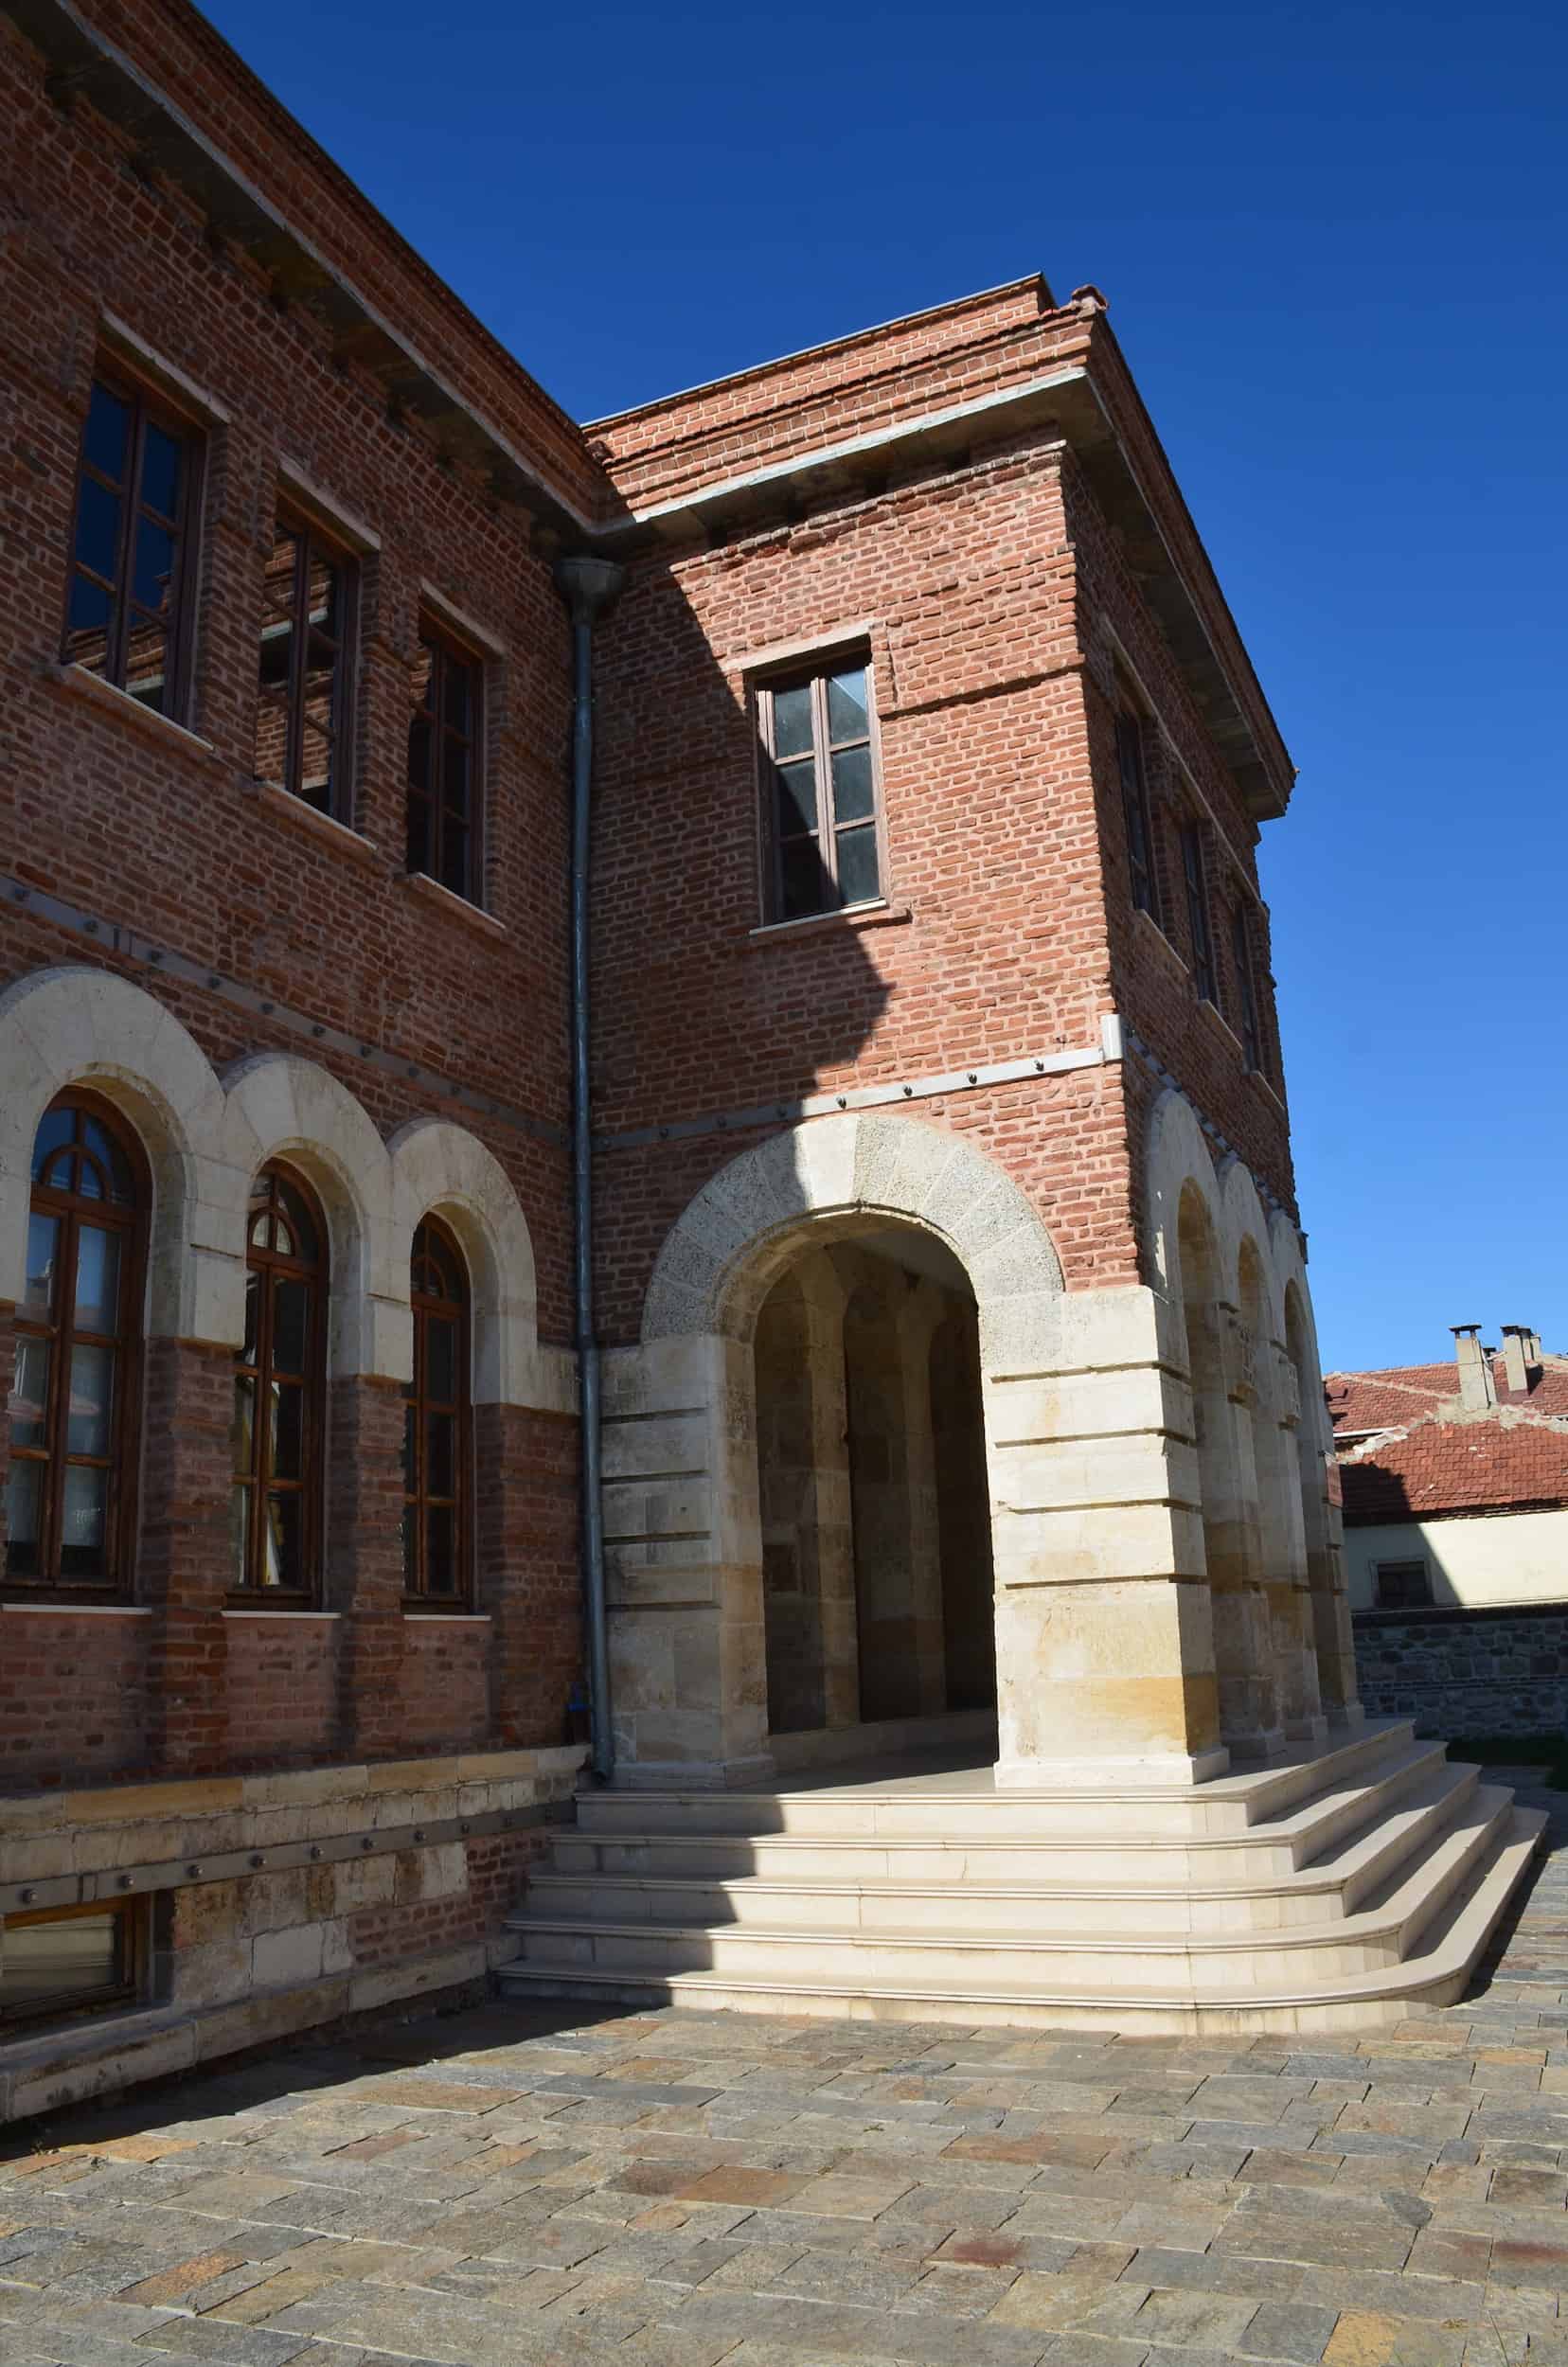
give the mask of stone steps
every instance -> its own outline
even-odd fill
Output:
[[[733,1878],[754,1875],[799,1879],[1057,1884],[1078,1888],[1090,1879],[1152,1885],[1281,1885],[1307,1867],[1317,1869],[1383,1818],[1399,1813],[1427,1788],[1456,1780],[1440,1743],[1398,1746],[1402,1727],[1380,1759],[1325,1789],[1319,1797],[1266,1824],[1210,1834],[1082,1831],[1074,1811],[1054,1795],[995,1794],[988,1798],[933,1795],[936,1808],[922,1831],[800,1829],[795,1794],[779,1808],[784,1827],[763,1822],[779,1804],[758,1794],[756,1828],[713,1821],[716,1796],[727,1811],[731,1795],[691,1795],[679,1820],[665,1812],[628,1823],[611,1794],[580,1798],[577,1827],[558,1837],[552,1858],[561,1876]],[[1026,1831],[1014,1812],[1023,1801],[1031,1808]],[[847,1814],[864,1826],[867,1811],[862,1804]],[[839,1812],[829,1806],[821,1821],[830,1825]],[[1006,1804],[1004,1814],[994,1814],[990,1799]]]
[[[1514,1810],[1511,1797],[1395,1720],[1339,1746],[1185,1789],[1110,1786],[1071,1793],[998,1790],[988,1770],[835,1770],[765,1792],[591,1792],[579,1797],[577,1824],[553,1836],[552,1859],[507,1926],[520,1952],[499,1974],[508,1994],[687,2000],[773,2011],[831,2010],[980,2020],[1110,2019],[1131,2027],[1328,2027],[1311,2015],[1381,2019],[1461,1979],[1523,1868],[1541,1822]]]
[[[1392,1813],[1308,1867],[1270,1877],[1240,1863],[1235,1842],[1180,1853],[1172,1867],[1169,1849],[1062,1852],[1058,1863],[1047,1846],[1030,1852],[1016,1844],[759,1841],[656,1837],[603,1843],[563,1838],[554,1849],[556,1870],[529,1878],[529,1915],[565,1923],[583,1917],[639,1923],[793,1926],[865,1930],[942,1924],[952,1918],[954,1884],[962,1884],[965,1928],[977,1931],[1093,1931],[1134,1899],[1141,1929],[1167,1932],[1264,1930],[1347,1916],[1464,1808],[1477,1787],[1478,1769],[1442,1765]],[[1182,1856],[1200,1860],[1184,1880]]]
[[[1415,2008],[1445,2005],[1460,1996],[1539,1845],[1545,1819],[1541,1812],[1513,1808],[1487,1862],[1446,1906],[1410,1957],[1394,1969],[1231,1993],[1149,1984],[1007,1988],[991,1986],[919,1987],[899,1983],[800,1984],[798,1980],[722,1978],[709,1971],[677,1973],[658,1982],[594,1968],[505,1965],[498,1976],[504,1993],[528,2002],[547,1998],[643,2005],[658,2001],[701,2009],[1041,2028],[1114,2028],[1131,2034],[1316,2033],[1364,2028],[1403,2019]]]
[[[1219,1989],[1279,1985],[1291,1977],[1327,1980],[1398,1966],[1496,1841],[1513,1804],[1507,1791],[1484,1787],[1452,1826],[1378,1904],[1316,1923],[1227,1931],[1209,1931],[1197,1906],[1184,1931],[1151,1930],[1139,1892],[1097,1893],[1100,1921],[1086,1928],[975,1927],[967,1888],[927,1899],[928,1913],[918,1925],[908,1923],[909,1893],[893,1887],[880,1898],[885,1920],[864,1913],[878,1895],[863,1887],[835,1896],[820,1890],[795,1893],[796,1918],[787,1923],[761,1919],[779,1901],[776,1885],[752,1895],[753,1915],[727,1920],[707,1913],[688,1921],[617,1917],[624,1893],[597,1891],[574,1912],[555,1915],[544,1898],[508,1923],[521,1936],[526,1963],[648,1974],[659,1979],[692,1969],[766,1978],[775,1967],[806,1985],[901,1983],[956,1989],[978,1980],[1009,1987],[1129,1982],[1163,1987],[1173,1980]]]

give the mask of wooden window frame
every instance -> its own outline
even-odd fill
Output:
[[[1195,988],[1199,998],[1219,1009],[1220,1003],[1212,931],[1210,927],[1208,884],[1203,825],[1195,817],[1182,818],[1179,828],[1180,849]]]
[[[307,513],[280,498],[275,515],[274,543],[281,534],[295,538],[296,547],[290,606],[291,644],[289,676],[285,700],[284,778],[275,785],[332,818],[352,826],[354,804],[353,762],[360,612],[360,560],[354,549],[318,525]],[[303,787],[305,687],[312,623],[309,603],[312,558],[319,557],[338,572],[342,586],[342,616],[336,650],[330,794],[323,807]]]
[[[472,1279],[469,1262],[455,1235],[439,1218],[427,1214],[417,1226],[410,1256],[414,1344],[414,1376],[405,1389],[404,1522],[413,1522],[412,1583],[405,1548],[404,1609],[416,1614],[472,1611],[476,1598],[476,1557],[474,1554],[472,1354]],[[432,1233],[462,1280],[463,1293],[457,1314],[456,1371],[459,1392],[455,1402],[432,1401],[427,1391],[429,1320],[451,1321],[454,1302],[415,1289],[412,1279],[423,1234]],[[427,1416],[432,1411],[455,1416],[456,1446],[454,1498],[433,1497],[425,1485]],[[454,1567],[456,1582],[451,1593],[437,1593],[428,1586],[426,1510],[434,1504],[451,1504],[454,1510]],[[412,1486],[409,1483],[410,1453],[407,1425],[412,1415]]]
[[[1263,1040],[1256,986],[1251,918],[1245,904],[1238,900],[1231,909],[1231,952],[1237,980],[1238,1030],[1242,1043],[1247,1070],[1266,1076]]]
[[[891,894],[884,791],[873,655],[863,640],[802,654],[753,677],[750,686],[758,756],[758,811],[760,830],[761,915],[763,925],[785,927],[873,909],[888,901]],[[823,822],[832,804],[831,756],[865,744],[869,753],[872,802],[870,824],[876,851],[878,884],[876,895],[851,902],[826,903],[812,912],[785,915],[783,888],[783,839],[777,828],[776,799],[772,777],[775,762],[775,701],[779,692],[810,685],[811,696],[812,739],[811,749],[816,822],[814,836],[824,872],[836,892],[839,882],[838,825]],[[864,672],[866,687],[867,730],[864,735],[833,742],[828,723],[827,684],[832,674],[858,669]],[[868,826],[863,822],[846,827],[859,834]]]
[[[149,1926],[151,1898],[145,1894],[134,1897],[100,1899],[61,1908],[24,1912],[5,1916],[0,1925],[0,1951],[3,1955],[5,1931],[108,1914],[120,1926],[118,1940],[118,1974],[115,1982],[67,1995],[0,2005],[0,2033],[24,2025],[70,2020],[134,2004],[143,1993],[151,1959]]]
[[[1149,787],[1149,771],[1145,742],[1147,717],[1124,696],[1115,709],[1116,751],[1132,908],[1143,911],[1159,927],[1161,923],[1159,886],[1156,870],[1156,850]]]
[[[301,1198],[317,1231],[319,1255],[312,1260],[250,1241],[250,1231],[260,1207],[253,1198],[246,1205],[245,1272],[302,1279],[312,1288],[306,1351],[307,1369],[299,1384],[302,1396],[300,1478],[277,1482],[264,1467],[268,1425],[264,1412],[273,1373],[274,1291],[270,1283],[258,1292],[255,1359],[244,1362],[242,1348],[236,1353],[233,1377],[237,1407],[239,1379],[249,1376],[253,1383],[251,1461],[247,1473],[238,1470],[231,1453],[228,1480],[231,1505],[235,1488],[249,1489],[242,1577],[230,1574],[228,1601],[247,1609],[314,1607],[322,1593],[327,1405],[327,1322],[332,1266],[329,1230],[316,1193],[287,1160],[270,1160],[258,1170],[253,1189],[264,1182],[281,1180]],[[271,1586],[262,1579],[266,1514],[270,1498],[283,1492],[301,1499],[301,1550],[309,1575],[303,1586]],[[265,1205],[276,1209],[276,1195]]]
[[[485,652],[461,637],[430,610],[422,610],[419,616],[419,638],[421,648],[430,650],[436,662],[432,671],[437,693],[436,705],[411,705],[410,728],[422,718],[431,726],[431,787],[420,790],[413,782],[411,766],[405,766],[405,841],[409,833],[414,806],[419,802],[427,809],[429,831],[425,861],[417,864],[405,857],[408,874],[426,877],[477,909],[484,910],[487,785],[490,662]],[[448,737],[461,739],[469,750],[467,866],[464,886],[455,889],[444,876],[446,799],[440,792],[443,745]],[[455,732],[446,721],[446,673],[454,665],[472,674],[470,725],[466,733]]]
[[[43,1117],[69,1109],[103,1124],[128,1161],[136,1196],[133,1208],[122,1212],[109,1198],[96,1199],[33,1181],[27,1209],[56,1217],[61,1224],[56,1291],[70,1290],[69,1321],[60,1299],[43,1323],[18,1306],[14,1320],[17,1337],[48,1338],[52,1346],[43,1449],[10,1447],[9,1468],[27,1460],[44,1466],[40,1525],[41,1569],[36,1577],[0,1570],[0,1593],[9,1598],[92,1602],[129,1601],[133,1593],[145,1315],[144,1303],[151,1212],[151,1171],[143,1145],[114,1105],[88,1090],[70,1090],[53,1099]],[[74,1465],[109,1470],[104,1576],[89,1580],[60,1575],[58,1567],[66,1470]],[[71,1347],[77,1344],[111,1346],[116,1358],[109,1450],[103,1457],[71,1456],[66,1450]],[[112,1334],[80,1331],[76,1325],[77,1239],[82,1223],[118,1232],[123,1237],[119,1329]]]
[[[1378,1608],[1396,1611],[1417,1610],[1434,1607],[1434,1600],[1429,1557],[1421,1556],[1374,1563]],[[1387,1601],[1384,1595],[1385,1573],[1404,1576],[1417,1572],[1426,1592],[1418,1600]]]
[[[147,514],[173,533],[175,546],[174,580],[170,588],[166,643],[166,697],[159,712],[177,724],[188,723],[194,668],[196,589],[200,574],[199,540],[208,438],[208,424],[112,356],[100,353],[96,362],[79,441],[61,648],[63,663],[78,665],[134,699],[126,680],[134,604],[131,596],[136,527],[143,513],[142,486],[147,427],[150,422],[179,440],[185,455],[177,517],[151,509]],[[77,557],[85,483],[90,480],[113,494],[122,507],[114,580],[109,581]],[[92,393],[98,385],[131,408],[126,473],[121,483],[113,483],[86,455]],[[75,579],[79,572],[110,597],[113,614],[101,671],[72,656],[70,614]]]

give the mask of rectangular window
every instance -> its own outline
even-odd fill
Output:
[[[1251,933],[1246,908],[1238,903],[1232,912],[1232,945],[1241,1038],[1248,1070],[1257,1071],[1263,1068],[1262,1048],[1252,952]]]
[[[281,787],[325,813],[350,820],[349,745],[357,572],[351,560],[313,529],[280,513],[266,564],[260,636],[254,771],[257,778]]]
[[[126,1900],[6,1916],[0,1938],[0,2026],[15,2020],[55,2017],[134,2001],[145,1956],[146,1899]]]
[[[80,449],[64,656],[126,691],[151,711],[180,720],[187,699],[194,530],[202,438],[196,431],[131,382],[101,374],[95,381]]]
[[[1149,799],[1142,718],[1129,707],[1119,709],[1116,720],[1118,758],[1133,907],[1158,921],[1152,858],[1153,837]]]
[[[806,673],[766,680],[757,685],[758,724],[763,753],[769,888],[766,916],[773,921],[790,920],[878,901],[882,892],[882,815],[879,773],[873,732],[870,667],[864,659],[839,657]]]
[[[427,618],[421,621],[419,651],[414,678],[408,748],[406,869],[429,876],[467,901],[480,902],[479,808],[484,690],[484,664]]]
[[[1189,930],[1197,991],[1202,1000],[1218,1006],[1201,827],[1191,820],[1181,827],[1181,843]]]
[[[1398,1562],[1380,1562],[1375,1566],[1378,1604],[1380,1608],[1397,1610],[1430,1606],[1434,1600],[1428,1565],[1424,1557]]]

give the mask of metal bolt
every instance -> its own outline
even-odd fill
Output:
[[[373,1848],[373,1839],[369,1835],[361,1838],[361,1844],[362,1851],[368,1852]]]
[[[977,1083],[977,1072],[970,1071],[967,1075],[968,1081],[971,1084]]]
[[[29,1886],[22,1889],[19,1894],[20,1902],[24,1905],[31,1903],[36,1898],[36,1892],[34,1888]]]
[[[470,1834],[472,1828],[470,1823],[466,1822],[461,1822],[458,1828],[460,1836],[466,1836]]]
[[[263,1854],[259,1852],[253,1852],[249,1858],[249,1863],[252,1868],[260,1869],[264,1863]]]
[[[322,1855],[321,1847],[317,1844],[312,1844],[309,1854],[312,1860],[319,1860]]]
[[[187,1877],[194,1879],[200,1877],[202,1870],[199,1861],[191,1861],[187,1864],[186,1870]]]
[[[906,1097],[912,1097],[914,1090],[913,1086],[906,1083],[902,1088],[902,1092]]]
[[[417,1843],[423,1843],[426,1837],[423,1828],[416,1828],[413,1833],[413,1841]]]
[[[118,1887],[122,1890],[130,1890],[134,1885],[134,1877],[128,1874],[121,1874],[118,1878]]]

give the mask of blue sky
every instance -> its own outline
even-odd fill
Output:
[[[473,0],[437,22],[408,0],[218,0],[213,20],[413,242],[566,408],[584,418],[1038,268],[1060,294],[1095,281],[1134,369],[1302,774],[1293,807],[1263,840],[1304,1220],[1326,1365],[1440,1359],[1452,1322],[1529,1322],[1568,1351],[1568,1095],[1564,1091],[1564,616],[1568,15],[1558,9],[1240,8],[931,6],[527,8]]]

